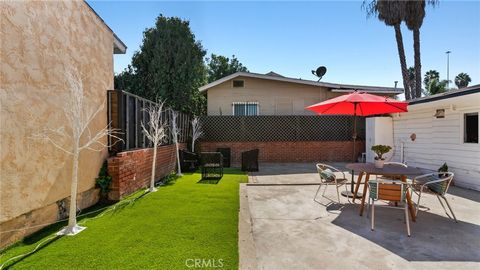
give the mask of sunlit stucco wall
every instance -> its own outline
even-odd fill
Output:
[[[46,127],[55,129],[64,126],[68,126],[62,111],[68,92],[65,85],[65,71],[73,68],[83,79],[84,92],[88,105],[95,108],[106,102],[106,89],[113,89],[113,33],[89,7],[82,1],[1,1],[0,39],[1,44],[0,83],[0,163],[0,223],[17,218],[23,214],[51,205],[69,196],[70,192],[71,166],[71,157],[47,142],[31,139],[32,135]],[[78,189],[79,193],[92,189],[100,167],[107,154],[106,151],[98,152],[86,152],[81,153]],[[107,125],[106,105],[104,110],[94,119],[90,127],[93,132]],[[29,220],[25,220],[23,224],[28,225]],[[67,146],[69,142],[61,142]]]

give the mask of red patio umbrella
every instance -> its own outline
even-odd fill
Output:
[[[353,160],[355,163],[355,144],[357,135],[356,132],[356,116],[366,116],[384,114],[388,113],[407,112],[408,103],[406,102],[396,100],[388,97],[384,97],[363,92],[354,91],[354,92],[324,101],[307,107],[305,108],[318,114],[335,115],[353,115],[354,119],[353,132],[352,136],[353,140]],[[352,194],[353,192],[353,180],[352,182]]]

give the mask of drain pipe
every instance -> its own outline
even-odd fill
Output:
[[[405,164],[404,155],[404,143],[405,142],[401,141],[401,163]]]

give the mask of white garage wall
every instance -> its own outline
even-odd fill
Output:
[[[402,141],[404,146],[404,159],[408,165],[435,171],[446,161],[450,169],[455,175],[455,185],[477,190],[480,190],[480,144],[463,143],[464,129],[464,113],[480,112],[480,93],[466,95],[425,103],[410,105],[408,113],[398,114],[393,115],[393,138],[396,149],[401,149]],[[434,115],[437,109],[445,109],[445,118],[435,118]],[[401,161],[401,151],[399,150],[394,153],[394,160]],[[414,132],[416,135],[416,140],[412,141],[410,137]]]

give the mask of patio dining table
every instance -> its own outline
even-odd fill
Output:
[[[346,168],[358,172],[358,177],[355,188],[354,192],[353,201],[354,202],[360,185],[364,174],[365,178],[363,191],[360,208],[360,216],[362,216],[364,208],[365,200],[367,189],[369,179],[371,175],[381,175],[391,177],[400,177],[403,182],[407,182],[408,176],[414,176],[423,174],[420,169],[413,167],[406,167],[398,165],[390,164],[385,164],[383,168],[376,168],[373,163],[351,163],[346,165]],[[411,193],[407,190],[406,198],[409,206],[409,210],[412,221],[415,221],[415,210],[411,198]]]

